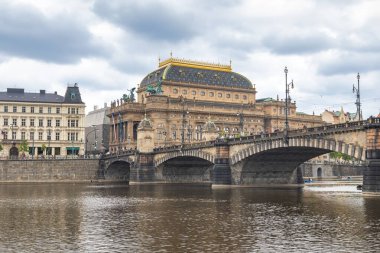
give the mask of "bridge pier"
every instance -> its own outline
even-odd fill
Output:
[[[370,120],[369,130],[367,128],[367,145],[366,158],[368,162],[368,167],[365,168],[363,172],[363,187],[361,191],[371,193],[380,193],[380,134],[379,129],[375,127],[380,125],[380,118],[371,119]]]
[[[153,182],[155,179],[154,155],[150,153],[137,153],[136,156],[136,160],[135,164],[131,167],[130,180],[132,182]]]
[[[216,156],[214,161],[214,165],[212,173],[212,184],[215,185],[230,185],[231,183],[231,170],[229,156],[229,147],[227,143],[218,143],[216,146]]]

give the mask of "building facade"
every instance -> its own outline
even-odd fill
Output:
[[[110,126],[110,118],[107,116],[110,108],[105,103],[103,108],[99,108],[95,106],[93,111],[91,111],[86,115],[85,120],[85,154],[96,154],[108,152],[109,148]]]
[[[22,151],[22,156],[28,156],[35,157],[48,155],[54,156],[81,155],[84,151],[84,127],[85,105],[82,101],[78,85],[68,85],[64,96],[58,95],[57,92],[51,93],[42,90],[38,93],[25,92],[24,89],[16,88],[8,88],[6,92],[0,92],[0,125],[2,136],[1,141],[3,149],[2,156],[6,156],[18,154],[22,145],[28,147],[27,151]]]
[[[160,63],[157,69],[147,75],[137,87],[137,102],[134,98],[133,88],[129,95],[125,94],[122,98],[112,101],[109,116],[111,120],[110,139],[110,151],[115,152],[136,147],[138,125],[145,115],[152,122],[155,146],[174,145],[204,141],[205,137],[204,133],[207,123],[213,122],[220,137],[227,137],[249,135],[285,129],[285,102],[277,99],[256,99],[256,87],[249,79],[242,75],[232,71],[231,65],[213,64],[179,59],[171,57]],[[288,120],[290,128],[297,128],[321,125],[322,121],[320,116],[309,115],[297,113],[295,102],[289,102],[288,107]]]
[[[345,112],[344,111],[342,106],[340,111],[332,111],[326,110],[321,114],[322,118],[323,121],[329,124],[337,124],[349,122],[356,121],[358,120],[358,116],[357,113],[353,113]]]

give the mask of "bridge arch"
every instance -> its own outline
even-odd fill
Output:
[[[162,157],[160,157],[154,160],[154,164],[156,168],[157,167],[161,165],[163,163],[171,159],[179,157],[196,157],[205,160],[209,161],[210,163],[214,163],[214,157],[212,154],[199,150],[194,150],[189,150],[177,151],[171,152],[166,155]]]
[[[302,172],[298,166],[303,163],[315,157],[334,151],[343,153],[349,155],[358,159],[363,160],[365,153],[364,148],[360,146],[330,139],[296,138],[290,140],[287,146],[282,139],[276,139],[269,141],[255,143],[235,153],[231,157],[231,166],[235,172],[235,176],[234,181],[239,184],[291,184],[302,183]]]
[[[172,152],[160,158],[155,161],[156,175],[156,179],[172,183],[210,183],[212,176],[212,169],[214,165],[214,158],[211,154],[197,150],[185,150],[182,152],[178,151]]]
[[[116,159],[109,160],[107,164],[106,165],[104,172],[104,176],[106,180],[118,181],[122,181],[129,182],[130,178],[131,168],[134,163],[132,159],[128,158],[114,158]]]
[[[365,160],[365,150],[362,146],[356,145],[352,143],[347,143],[330,139],[306,138],[295,138],[289,140],[289,144],[287,147],[282,139],[276,139],[271,141],[255,143],[231,155],[231,164],[233,165],[238,163],[254,155],[267,151],[280,148],[283,149],[298,149],[301,153],[303,149],[311,149],[315,150],[316,154],[309,159],[319,156],[319,155],[335,151],[351,156],[358,160]]]

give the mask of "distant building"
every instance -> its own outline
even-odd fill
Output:
[[[336,124],[349,122],[358,120],[357,114],[355,113],[344,112],[343,108],[342,106],[340,111],[331,111],[325,110],[321,115],[323,121],[329,124]]]
[[[105,103],[103,108],[98,109],[96,105],[93,111],[91,111],[86,115],[85,120],[85,148],[86,154],[96,154],[101,153],[108,152],[109,148],[110,124],[110,118],[106,116],[109,112],[109,108],[106,103]]]
[[[68,85],[64,96],[58,95],[57,92],[51,93],[42,90],[38,93],[26,92],[20,88],[9,88],[4,92],[0,92],[0,118],[1,142],[4,150],[1,152],[3,156],[9,156],[12,147],[13,152],[18,152],[21,142],[26,142],[29,147],[29,154],[24,154],[29,156],[46,155],[51,155],[55,156],[66,155],[79,155],[84,153],[84,126],[85,104],[82,102],[78,84],[73,85]]]

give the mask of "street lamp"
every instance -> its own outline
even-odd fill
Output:
[[[34,133],[33,131],[32,140],[32,159],[34,159],[35,150],[34,143]]]
[[[48,159],[50,154],[51,155],[50,143],[51,139],[51,131],[49,128],[48,133]]]
[[[244,130],[243,132],[244,117],[242,112],[238,112],[237,115],[239,118],[239,124],[240,132],[240,136],[243,136]]]
[[[360,97],[360,85],[359,81],[360,79],[360,75],[358,72],[357,77],[357,83],[358,81],[357,89],[353,83],[353,93],[357,92],[356,93],[356,97],[357,97],[356,101],[355,105],[356,103],[357,109],[357,114],[359,117],[359,121],[362,120],[361,106]]]
[[[285,143],[288,144],[288,129],[289,131],[288,115],[289,105],[288,105],[290,98],[289,96],[290,88],[294,89],[294,85],[293,80],[289,83],[287,82],[287,78],[288,70],[286,66],[285,67],[284,71],[285,73],[285,81],[286,89],[285,106],[285,139]]]
[[[181,95],[182,111],[182,123],[181,140],[181,148],[183,147],[185,140],[185,130],[186,118],[185,118],[187,113],[190,113],[187,111],[185,111],[185,100]]]

